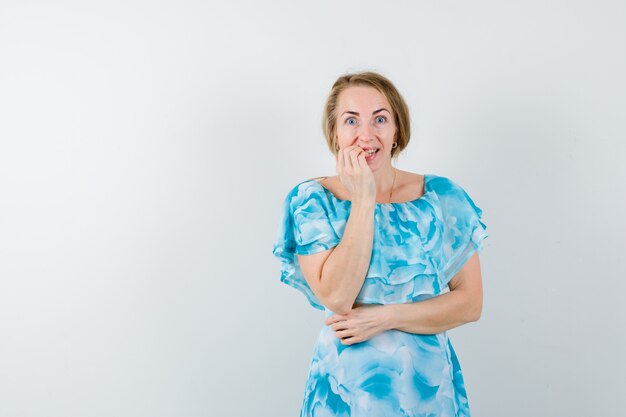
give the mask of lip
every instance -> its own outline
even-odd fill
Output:
[[[374,159],[378,157],[378,151],[376,151],[371,154],[372,155],[365,155],[365,158],[368,163],[374,160]]]

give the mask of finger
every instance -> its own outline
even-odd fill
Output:
[[[344,164],[343,157],[344,149],[340,149],[337,154],[336,164],[337,168],[337,172],[342,175],[344,170]]]
[[[338,152],[337,157],[337,170],[338,174],[343,175],[345,167],[344,158],[344,154],[345,150],[341,148]]]
[[[353,331],[350,329],[342,329],[334,332],[337,338],[343,339],[354,336]]]
[[[351,166],[350,157],[351,159],[350,154],[352,151],[352,147],[349,147],[344,150],[344,170],[347,170],[350,174],[352,173]]]
[[[351,153],[350,154],[350,163],[353,170],[356,173],[360,172],[361,169],[359,161],[359,157],[363,152],[363,150],[359,147],[355,147]]]
[[[363,151],[360,147],[356,147],[358,148],[353,152],[350,152],[351,161],[352,165],[355,170],[356,171],[360,171],[361,166],[360,165],[359,161],[359,157],[363,152]]]
[[[357,159],[358,163],[358,167],[361,169],[365,169],[366,166],[368,166],[367,162],[365,159],[365,152],[363,152],[359,154]]]
[[[347,321],[341,321],[339,322],[338,322],[331,324],[331,326],[335,331],[348,329],[349,327],[346,322]]]
[[[360,342],[358,341],[360,340],[355,337],[348,337],[350,338],[341,339],[341,343],[345,345],[350,345]]]
[[[335,315],[332,315],[325,320],[326,324],[330,325],[331,324],[345,319],[345,317],[341,315],[337,314],[333,314]]]

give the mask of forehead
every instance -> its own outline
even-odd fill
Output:
[[[375,88],[366,86],[351,86],[339,93],[337,106],[340,111],[349,110],[359,111],[358,109],[366,110],[371,108],[375,110],[383,107],[391,111],[391,107],[385,96]]]

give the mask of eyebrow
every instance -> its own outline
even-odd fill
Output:
[[[372,116],[373,115],[384,110],[385,111],[389,112],[391,115],[391,112],[385,108],[381,108],[381,109],[376,110],[372,112]],[[357,112],[351,111],[346,111],[340,116],[342,116],[347,113],[359,116],[361,115]]]

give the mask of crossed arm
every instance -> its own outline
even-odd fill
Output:
[[[368,339],[383,331],[393,329],[419,334],[435,334],[479,319],[482,308],[482,288],[480,266],[478,254],[474,253],[449,283],[450,292],[425,300],[412,303],[377,305],[354,305],[354,301],[363,283],[372,252],[373,220],[373,204],[364,203],[352,205],[350,215],[341,242],[335,247],[322,252],[305,256],[297,255],[304,276],[312,290],[324,305],[332,311],[338,313],[326,318],[326,324],[331,325],[343,343],[354,343]]]
[[[478,254],[474,253],[455,276],[449,282],[450,291],[427,300],[411,303],[386,305],[387,315],[387,325],[389,329],[396,329],[411,333],[426,334],[433,334],[448,330],[466,323],[479,320],[482,309],[482,281]]]
[[[482,281],[478,254],[474,253],[455,276],[449,282],[450,292],[422,301],[410,303],[379,305],[365,305],[357,306],[345,314],[335,314],[327,318],[325,323],[333,328],[337,337],[341,339],[342,343],[348,345],[367,340],[384,331],[394,329],[417,334],[436,334],[472,321],[477,321],[480,317],[482,309]]]

